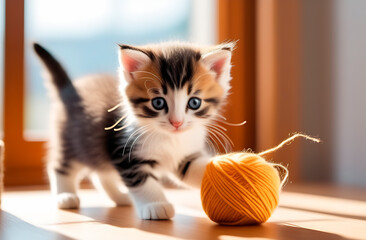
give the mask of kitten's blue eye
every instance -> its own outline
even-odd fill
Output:
[[[153,99],[152,100],[152,106],[157,110],[161,110],[165,107],[166,103],[164,98],[160,97],[158,97]]]
[[[201,99],[200,99],[196,97],[193,97],[189,99],[188,103],[188,107],[193,110],[197,110],[201,105]]]

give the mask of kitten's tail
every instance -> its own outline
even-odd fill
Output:
[[[70,77],[68,75],[64,69],[61,65],[47,50],[37,43],[34,43],[33,46],[34,50],[39,57],[42,61],[51,75],[51,79],[56,88],[59,90],[71,84],[72,84]]]

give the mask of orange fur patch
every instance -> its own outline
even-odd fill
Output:
[[[150,99],[153,98],[153,91],[154,89],[159,90],[161,90],[161,77],[157,70],[158,68],[152,64],[149,66],[140,71],[133,73],[134,75],[134,80],[128,85],[126,89],[126,93],[129,98],[135,98],[137,97],[142,98],[146,98]]]
[[[202,99],[212,98],[216,98],[221,99],[224,95],[224,91],[222,87],[218,84],[214,77],[212,73],[209,72],[206,68],[201,65],[203,64],[198,64],[193,79],[193,92],[200,90],[201,92]]]

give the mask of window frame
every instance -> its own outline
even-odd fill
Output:
[[[24,0],[5,0],[5,24],[4,59],[4,141],[6,145],[5,158],[6,174],[5,172],[4,181],[7,186],[18,185],[27,185],[44,184],[45,180],[42,160],[44,155],[44,141],[27,141],[24,137],[24,113],[25,81],[24,56]]]

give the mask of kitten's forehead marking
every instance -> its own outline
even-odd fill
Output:
[[[179,48],[172,50],[168,54],[167,52],[158,57],[160,72],[163,82],[163,89],[167,87],[174,89],[182,89],[187,83],[191,83],[194,73],[195,69],[195,65],[201,57],[200,53],[192,49],[186,48]]]

